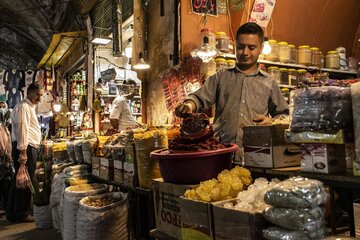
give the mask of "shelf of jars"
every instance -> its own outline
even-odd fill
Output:
[[[299,64],[287,63],[275,62],[267,60],[258,60],[258,64],[259,63],[270,65],[273,65],[283,67],[296,68],[300,68],[305,69],[309,71],[314,71],[331,72],[336,73],[347,74],[356,75],[357,73],[356,71],[352,71],[348,70],[349,71],[343,70],[339,70],[327,68],[319,68],[315,66],[308,66]]]

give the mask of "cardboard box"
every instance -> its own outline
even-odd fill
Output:
[[[287,145],[273,146],[252,146],[244,145],[244,154],[245,166],[259,167],[266,168],[276,168],[294,166],[300,165],[300,150],[298,146],[293,144],[285,144]]]
[[[342,129],[332,133],[310,132],[305,132],[295,133],[288,130],[285,131],[285,138],[286,142],[291,143],[316,143],[337,144],[341,144],[350,143],[354,141],[354,132],[351,128],[351,130],[346,129]]]
[[[230,202],[236,205],[236,200],[226,200],[213,204],[214,233],[216,240],[259,240],[264,239],[262,236],[262,230],[266,228],[269,224],[262,216],[262,214],[260,213],[253,214],[232,209],[224,208],[224,204]]]
[[[341,172],[346,171],[345,144],[322,144],[300,144],[301,154],[301,170],[306,172],[329,173]]]
[[[354,224],[356,237],[360,237],[360,200],[356,200],[355,202],[354,200],[353,206],[354,220]]]
[[[100,177],[100,165],[98,164],[92,164],[92,175],[98,177]]]
[[[124,164],[124,182],[125,186],[133,187],[134,186],[135,170],[135,166],[134,162],[129,162],[125,161]]]
[[[196,239],[206,240],[210,240],[214,239],[213,226],[212,205],[211,203],[192,200],[182,197],[180,198],[181,220],[181,232],[183,240],[192,240]]]
[[[92,159],[92,175],[95,176],[99,177],[100,175],[100,158],[98,157],[93,156]]]
[[[157,179],[153,179],[153,189],[154,205],[156,225],[157,230],[175,238],[180,240],[182,239],[181,232],[181,212],[179,200],[179,197],[183,195],[185,191],[195,186],[191,185],[182,185],[163,182],[162,177]]]
[[[118,160],[114,160],[114,182],[118,184],[123,184],[124,182],[124,169],[123,165],[124,165],[123,161]]]
[[[243,127],[243,145],[254,146],[274,146],[283,145],[285,144],[285,140],[284,135],[285,131],[289,126],[290,125],[278,124],[277,125],[265,126],[247,126]]]
[[[111,181],[114,179],[114,160],[109,159],[105,158],[101,158],[100,161],[100,178]]]

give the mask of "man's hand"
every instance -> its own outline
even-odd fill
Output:
[[[24,164],[25,165],[27,161],[26,149],[25,152],[23,149],[21,152],[18,160],[20,164]]]
[[[176,107],[175,112],[176,116],[183,118],[189,113],[192,113],[194,111],[195,107],[195,103],[192,102],[194,101],[185,101],[185,102],[180,104]]]
[[[271,118],[267,117],[263,115],[260,115],[256,116],[253,120],[253,122],[256,124],[254,125],[261,126],[268,126],[272,124]]]

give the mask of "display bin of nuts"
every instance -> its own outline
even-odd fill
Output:
[[[77,212],[76,235],[76,240],[96,240],[100,239],[109,240],[116,239],[127,240],[128,238],[127,226],[128,204],[127,195],[119,192],[114,192],[93,196],[89,196],[81,199],[79,204],[80,206]]]
[[[63,240],[76,240],[76,229],[77,215],[77,211],[79,207],[79,201],[83,198],[87,196],[102,194],[108,192],[109,188],[106,184],[83,184],[67,187],[65,190],[63,204]]]

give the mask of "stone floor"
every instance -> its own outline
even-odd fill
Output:
[[[19,223],[13,224],[8,222],[5,217],[5,213],[2,211],[0,211],[0,239],[3,240],[58,240],[62,240],[61,234],[57,230],[53,229],[49,229],[45,230],[37,229],[34,222],[26,223]]]

